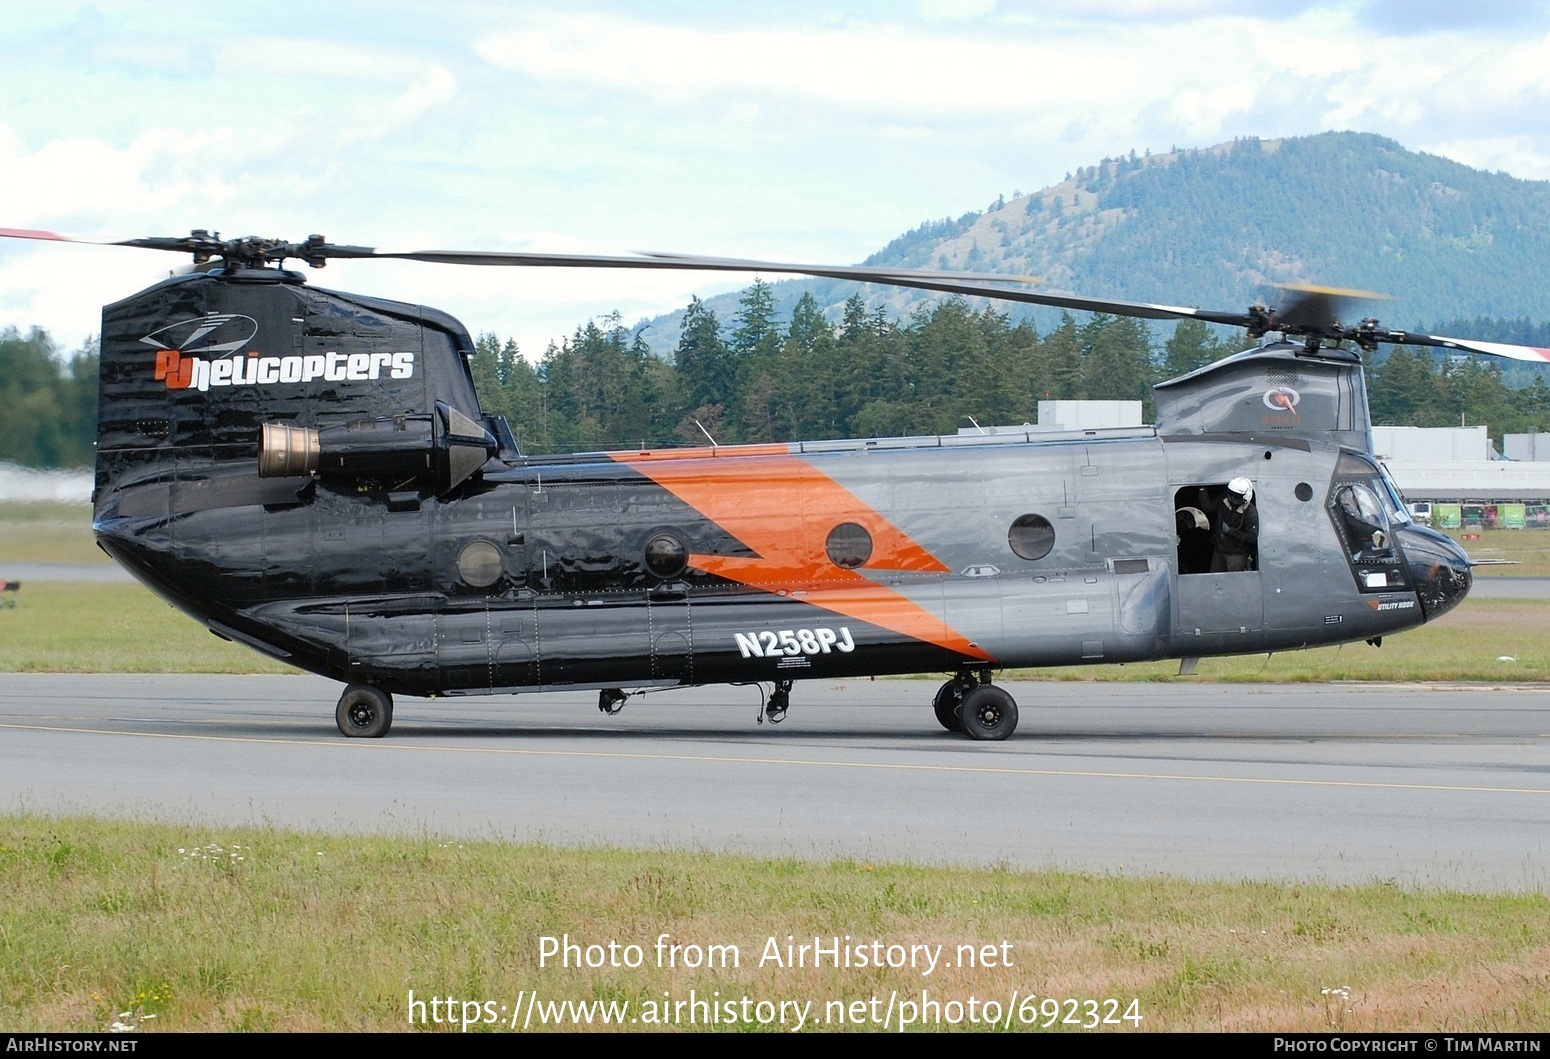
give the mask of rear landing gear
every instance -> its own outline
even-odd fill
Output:
[[[391,727],[393,705],[391,695],[377,688],[363,684],[352,684],[347,687],[339,700],[336,710],[336,723],[343,736],[354,738],[379,738],[385,735]]]
[[[789,708],[789,696],[794,681],[776,681],[766,703],[762,706],[757,721],[762,724],[767,720],[772,724],[777,724],[784,720]]]
[[[937,720],[948,731],[966,734],[970,739],[995,741],[1007,739],[1015,730],[1018,720],[1017,706],[1011,695],[999,687],[992,686],[990,670],[986,669],[975,674],[965,670],[943,685],[936,694],[933,705]]]

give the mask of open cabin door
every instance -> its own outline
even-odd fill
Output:
[[[1176,628],[1181,637],[1209,634],[1247,634],[1259,631],[1264,626],[1264,579],[1259,567],[1258,526],[1254,519],[1252,542],[1244,542],[1244,516],[1227,508],[1228,491],[1225,481],[1184,486],[1174,492],[1177,573],[1175,597],[1179,603]]]

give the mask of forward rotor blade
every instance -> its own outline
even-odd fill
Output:
[[[1354,301],[1371,300],[1386,300],[1387,296],[1380,293],[1351,289],[1306,285],[1278,284],[1276,288],[1290,293],[1291,297],[1286,305],[1274,313],[1275,323],[1284,330],[1295,333],[1334,333],[1340,326],[1341,310]]]
[[[1543,364],[1550,361],[1550,348],[1453,338],[1445,336],[1424,335],[1394,330],[1379,330],[1372,333],[1375,340],[1398,344],[1446,348],[1495,357]]]

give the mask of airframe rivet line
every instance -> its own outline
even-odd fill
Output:
[[[631,760],[679,761],[706,764],[754,764],[1020,776],[1146,780],[1263,785],[1502,794],[1550,795],[1550,789],[1516,788],[1360,781],[1166,774],[873,762],[838,761],[675,754],[642,754],[617,752],[542,750],[515,748],[434,746],[391,742],[339,741],[335,739],[282,739],[123,731],[0,723],[0,729],[120,736],[139,738],[322,747],[354,750],[431,752]]]

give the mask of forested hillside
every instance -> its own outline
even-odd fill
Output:
[[[1383,292],[1391,298],[1361,308],[1397,328],[1429,329],[1440,319],[1471,317],[1550,319],[1550,285],[1543,283],[1544,263],[1550,259],[1550,183],[1480,171],[1439,157],[1411,152],[1390,140],[1367,133],[1332,133],[1275,141],[1243,140],[1211,148],[1105,159],[1039,191],[999,198],[982,211],[920,225],[867,259],[866,264],[982,270],[1040,276],[1049,288],[1095,296],[1236,310],[1273,295],[1267,284],[1321,284]],[[777,303],[787,313],[802,293],[812,293],[834,323],[847,299],[860,288],[869,309],[883,308],[900,320],[936,295],[821,280],[796,280],[775,284]],[[670,349],[679,325],[677,315],[646,323],[644,335],[653,348]],[[1013,309],[1013,319],[1032,318],[1041,331],[1055,328],[1059,311]],[[736,294],[706,300],[724,318],[735,312]]]
[[[1080,326],[1068,316],[1060,329],[1041,340],[1032,327],[990,310],[974,311],[961,298],[940,303],[900,324],[852,297],[837,328],[830,326],[811,294],[801,299],[787,321],[778,319],[770,286],[758,282],[743,295],[735,317],[725,326],[703,302],[694,301],[687,310],[671,364],[653,354],[615,319],[581,328],[533,366],[489,335],[480,339],[474,365],[483,400],[508,416],[525,450],[537,452],[669,444],[704,444],[706,431],[719,443],[822,437],[954,432],[972,416],[984,424],[1030,422],[1041,397],[1072,398],[1099,392],[1146,400],[1153,368],[1146,329],[1133,321],[1099,316]],[[1193,348],[1180,355],[1192,366],[1212,359],[1223,350],[1206,328],[1196,328]]]

